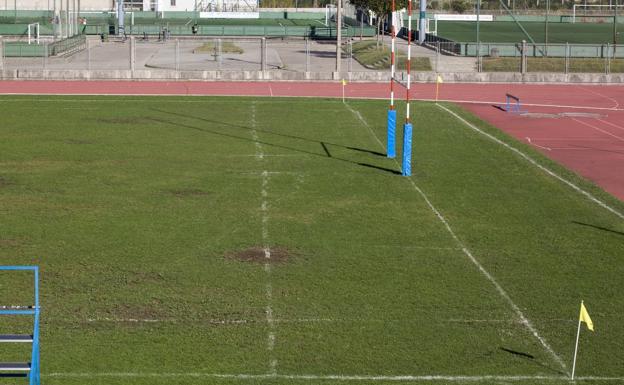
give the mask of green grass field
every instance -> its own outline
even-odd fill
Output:
[[[378,46],[377,41],[367,40],[353,43],[352,45],[353,57],[362,65],[367,68],[379,70],[382,69],[389,69],[391,66],[391,52],[389,48],[383,44]],[[415,57],[411,59],[411,69],[418,71],[432,71],[429,57]],[[406,69],[407,55],[403,50],[397,48],[396,57],[396,68],[402,70]],[[348,54],[348,47],[344,47],[343,51]]]
[[[548,28],[548,42],[562,44],[568,43],[585,44],[600,44],[613,43],[613,23],[560,23],[550,22]],[[483,42],[518,43],[524,40],[530,41],[515,22],[481,22],[480,27],[480,39]],[[476,42],[476,22],[438,21],[438,36],[459,42]],[[543,22],[521,22],[522,25],[536,43],[543,43],[545,39],[545,27]],[[624,24],[618,23],[618,31],[624,31]]]
[[[432,104],[415,104],[413,177],[400,177],[397,163],[384,156],[386,102],[309,99],[166,97],[6,97],[1,97],[0,188],[0,261],[4,264],[40,264],[42,271],[42,377],[45,385],[272,384],[393,384],[400,383],[568,384],[580,301],[584,299],[597,332],[582,331],[577,374],[583,384],[621,384],[624,379],[623,323],[624,221]],[[447,107],[623,212],[624,204],[457,107]],[[0,273],[2,301],[27,301],[28,294],[15,274]],[[24,352],[0,345],[0,361],[21,361]],[[3,334],[25,327],[22,320],[0,319]],[[3,384],[24,384],[24,379],[2,379]],[[554,355],[533,335],[534,331],[554,350]]]

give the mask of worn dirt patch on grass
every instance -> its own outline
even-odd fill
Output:
[[[0,188],[8,186],[12,184],[8,179],[1,176],[0,177]]]
[[[161,303],[155,302],[151,304],[136,304],[132,305],[130,304],[122,304],[115,306],[112,315],[117,319],[127,320],[129,321],[134,320],[141,321],[166,319],[168,314],[163,308]]]
[[[20,241],[15,239],[0,239],[0,247],[16,247],[20,245]]]
[[[95,144],[95,142],[94,141],[78,139],[68,139],[63,142],[67,144],[80,145],[86,145]]]
[[[199,196],[204,196],[212,194],[209,192],[197,189],[177,189],[175,190],[169,190],[168,192],[173,195],[177,197]]]
[[[112,124],[132,124],[147,123],[151,121],[151,118],[139,117],[111,117],[107,118],[98,118],[97,121],[101,123]]]
[[[294,254],[288,249],[281,247],[269,247],[270,254],[270,258],[267,258],[264,247],[255,246],[245,249],[226,253],[226,257],[235,260],[242,262],[257,263],[265,264],[263,263],[279,264],[287,262]]]
[[[163,274],[159,272],[141,271],[136,272],[132,272],[127,275],[127,283],[136,285],[137,284],[143,284],[152,282],[160,282],[166,280]]]

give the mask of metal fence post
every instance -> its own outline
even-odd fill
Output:
[[[565,52],[565,57],[564,62],[565,68],[564,70],[565,74],[568,74],[569,72],[570,50],[569,42],[568,44],[566,41]]]
[[[0,36],[0,70],[4,70],[4,47],[3,40],[2,36]],[[3,77],[1,76],[0,76],[1,79]]]
[[[610,47],[611,49],[610,43],[607,43],[606,47],[605,60],[605,74],[607,74],[607,76],[610,72]]]
[[[266,71],[266,37],[262,37],[260,41],[260,50],[261,50],[260,54],[261,58],[260,63],[261,61],[260,69],[262,72]]]
[[[49,47],[47,42],[44,43],[43,62],[43,69],[45,72],[47,65],[47,60],[49,53]]]
[[[350,38],[349,43],[349,57],[348,68],[348,72],[351,73],[352,71],[353,52],[352,50],[353,48],[352,40]]]
[[[130,49],[130,68],[131,72],[134,72],[135,70],[135,51],[134,49],[135,45],[135,41],[134,36],[131,36],[130,39],[130,45],[129,43]]]
[[[180,46],[179,39],[176,39],[175,42],[175,69],[178,73],[180,70]]]
[[[521,57],[521,66],[520,73],[525,74],[527,70],[527,44],[526,40],[522,40]]]
[[[222,40],[223,39],[219,38],[217,40],[217,51],[218,67],[219,71],[221,69],[222,61]]]
[[[435,72],[438,73],[439,71],[440,52],[440,40],[437,40],[436,43],[436,49],[435,68]]]
[[[310,53],[309,38],[307,37],[306,36],[305,43],[306,60],[305,67],[305,72],[308,73],[310,69]]]
[[[91,71],[91,59],[90,42],[88,38],[86,41],[87,59],[87,71]]]

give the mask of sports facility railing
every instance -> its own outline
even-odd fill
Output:
[[[86,36],[82,35],[76,36],[54,42],[55,43],[50,44],[48,51],[49,55],[55,56],[71,51],[81,50],[86,48]]]
[[[38,44],[34,43],[30,44],[24,41],[7,41],[2,44],[2,57],[45,57],[56,56],[68,52],[81,50],[86,48],[86,37],[83,35],[76,36],[54,42],[41,42]]]

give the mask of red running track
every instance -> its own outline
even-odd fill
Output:
[[[596,183],[619,199],[624,200],[624,86],[495,84],[441,84],[439,99],[461,103],[470,111],[522,141],[529,143],[546,155]],[[0,81],[0,94],[127,95],[229,95],[291,97],[342,97],[342,87],[340,82],[237,82],[81,81]],[[387,98],[389,94],[389,84],[375,83],[349,83],[345,88],[345,96],[349,98]],[[504,103],[506,92],[521,98],[523,107],[529,114],[509,114],[495,107]],[[435,93],[435,84],[415,83],[412,87],[412,97],[422,100],[433,100]],[[404,88],[395,89],[398,98],[404,98]]]

